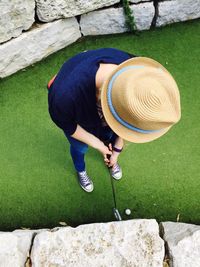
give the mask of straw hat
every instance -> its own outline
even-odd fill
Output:
[[[102,110],[107,123],[116,134],[126,140],[136,143],[143,143],[152,141],[158,138],[164,134],[176,123],[180,120],[181,113],[180,106],[180,97],[177,85],[170,73],[159,63],[152,59],[144,57],[135,57],[124,62],[117,67],[105,81],[101,89],[101,100]]]

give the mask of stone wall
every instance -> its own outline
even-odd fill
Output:
[[[200,226],[182,223],[166,222],[159,224],[153,219],[145,220],[147,219],[125,221],[82,225],[76,228],[68,227],[62,227],[53,229],[31,230],[16,230],[12,232],[0,232],[0,266],[11,267],[48,267],[52,266],[63,267],[87,267],[94,266],[98,267],[102,266],[109,267],[113,266],[118,267],[129,267],[133,266],[138,267],[196,267],[200,266]]]
[[[128,30],[125,21],[121,0],[28,0],[24,1],[20,0],[14,0],[10,1],[2,0],[0,2],[0,78],[7,76],[59,50],[74,42],[82,36],[93,35],[127,32]],[[171,23],[199,18],[200,16],[200,0],[130,0],[130,6],[134,15],[137,30],[147,30],[153,26],[160,27]]]
[[[12,232],[0,232],[0,266],[39,266],[78,266],[113,266],[120,267],[133,266],[144,267],[151,266],[160,267],[164,266],[181,267],[200,267],[200,226],[179,223],[165,222],[160,224],[160,232],[159,226],[155,220],[131,220],[129,221],[83,225],[76,228],[68,227],[38,230],[16,230]],[[127,32],[123,10],[120,0],[25,0],[14,0],[10,1],[0,0],[0,78],[5,77],[42,59],[74,42],[82,36]],[[200,17],[200,0],[168,0],[164,1],[130,0],[134,16],[137,30],[148,30],[153,25],[160,27],[171,23],[193,19]]]

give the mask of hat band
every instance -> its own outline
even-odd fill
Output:
[[[108,85],[108,89],[107,93],[108,103],[109,108],[112,114],[117,121],[124,126],[129,129],[140,133],[144,133],[145,134],[158,132],[162,130],[163,129],[153,130],[145,130],[134,126],[123,120],[117,113],[112,103],[112,98],[111,96],[112,92],[113,84],[117,77],[124,72],[130,69],[140,69],[145,67],[143,66],[138,65],[136,66],[128,66],[121,69],[114,74],[111,79]]]

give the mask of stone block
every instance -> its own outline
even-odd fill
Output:
[[[61,228],[54,232],[48,231],[44,231],[36,236],[33,245],[31,255],[32,267],[53,266],[61,267],[65,266],[72,267],[76,266],[81,267],[95,266],[96,267],[104,266],[127,267],[133,266],[138,267],[145,267],[150,266],[157,267],[161,267],[163,263],[164,253],[164,242],[159,236],[158,225],[155,220],[130,220],[119,222],[101,223],[82,225],[76,228],[66,227]]]
[[[75,18],[69,18],[71,19],[59,20],[55,21],[55,22],[37,25],[31,30],[19,36],[19,37],[1,45],[0,46],[0,77],[2,78],[11,74],[34,63],[63,48],[76,41],[81,35],[77,21]]]
[[[110,8],[102,10],[90,12],[90,13],[82,15],[80,21],[81,31],[83,35],[96,35],[109,34],[127,32],[128,30],[125,22],[125,18],[123,8]],[[153,2],[143,3],[136,5],[132,5],[131,8],[133,11],[134,16],[137,30],[142,30],[149,29],[154,15],[154,11]]]
[[[130,3],[134,3],[135,4],[143,2],[148,2],[149,1],[149,2],[153,0],[130,0],[129,1]]]
[[[168,222],[165,222],[161,223],[161,228],[163,233],[163,237],[166,242],[168,250],[170,261],[170,266],[177,267],[195,267],[200,266],[200,226],[190,224],[180,223]]]
[[[14,0],[10,1],[6,0],[1,0],[0,3],[0,43],[2,43],[14,37],[20,36],[21,32],[30,28],[34,22],[35,12],[35,1],[33,0],[25,0],[27,1],[19,0]]]
[[[200,0],[170,0],[172,1],[168,1],[160,2],[158,6],[159,10],[159,15],[157,19],[156,26],[163,26],[167,24],[171,24],[171,23],[183,21],[195,19],[200,17]]]
[[[40,20],[46,22],[48,22],[57,19],[63,18],[67,18],[75,16],[86,13],[90,11],[98,9],[106,6],[110,6],[116,3],[120,3],[120,0],[68,0],[36,0],[37,8],[37,14]]]
[[[27,230],[16,230],[18,231],[10,232],[0,232],[0,266],[5,267],[24,267],[28,257],[29,257],[29,252],[31,247],[32,239],[35,233],[35,231]]]

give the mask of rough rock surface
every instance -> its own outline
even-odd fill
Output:
[[[40,20],[46,22],[61,18],[67,18],[86,13],[93,10],[107,6],[109,6],[120,2],[120,0],[89,0],[91,1],[85,0],[36,0],[37,8],[37,14]]]
[[[160,2],[159,5],[159,17],[158,15],[156,26],[161,26],[172,23],[176,22],[189,20],[193,19],[198,18],[200,17],[200,0],[170,0],[172,1],[168,1]]]
[[[103,10],[90,12],[90,13],[82,15],[80,20],[81,32],[85,35],[96,35],[105,34],[120,33],[128,31],[125,21],[124,13],[123,8],[109,8]],[[148,3],[143,3],[136,5],[132,5],[131,8],[133,11],[134,16],[137,30],[142,30],[149,29],[151,25],[152,19],[153,21],[154,12],[153,1]]]
[[[135,4],[143,2],[151,1],[153,0],[129,0],[130,3],[135,3]]]
[[[161,267],[162,265],[164,254],[164,241],[159,237],[157,221],[153,220],[131,220],[122,222],[100,223],[80,226],[76,228],[66,227],[53,232],[48,231],[44,231],[36,236],[31,253],[32,266],[35,267],[66,266],[70,267],[75,266],[79,267],[94,266],[98,267],[102,266],[129,267],[127,266],[143,267],[150,266],[157,267]]]
[[[164,222],[165,223],[161,223],[161,228],[163,232],[163,237],[167,244],[169,254],[170,262],[170,266],[177,267],[199,267],[200,265],[200,226],[182,223]]]
[[[29,255],[29,251],[31,247],[31,245],[32,239],[36,231],[26,230],[16,230],[18,231],[10,232],[0,232],[0,266],[5,267],[15,266],[20,267],[24,267],[26,262]]]
[[[0,3],[0,43],[4,42],[12,38],[12,37],[16,37],[20,35],[24,29],[25,30],[26,30],[30,28],[34,21],[35,11],[35,1],[33,0],[25,0],[27,1],[19,0],[14,0],[10,1],[6,0],[1,0]]]
[[[35,27],[35,28],[28,32],[24,33],[17,38],[10,41],[0,46],[0,77],[4,77],[9,75],[38,61],[76,41],[81,35],[79,30],[79,26],[75,18],[69,18],[71,19],[60,20],[50,23],[43,24]]]

